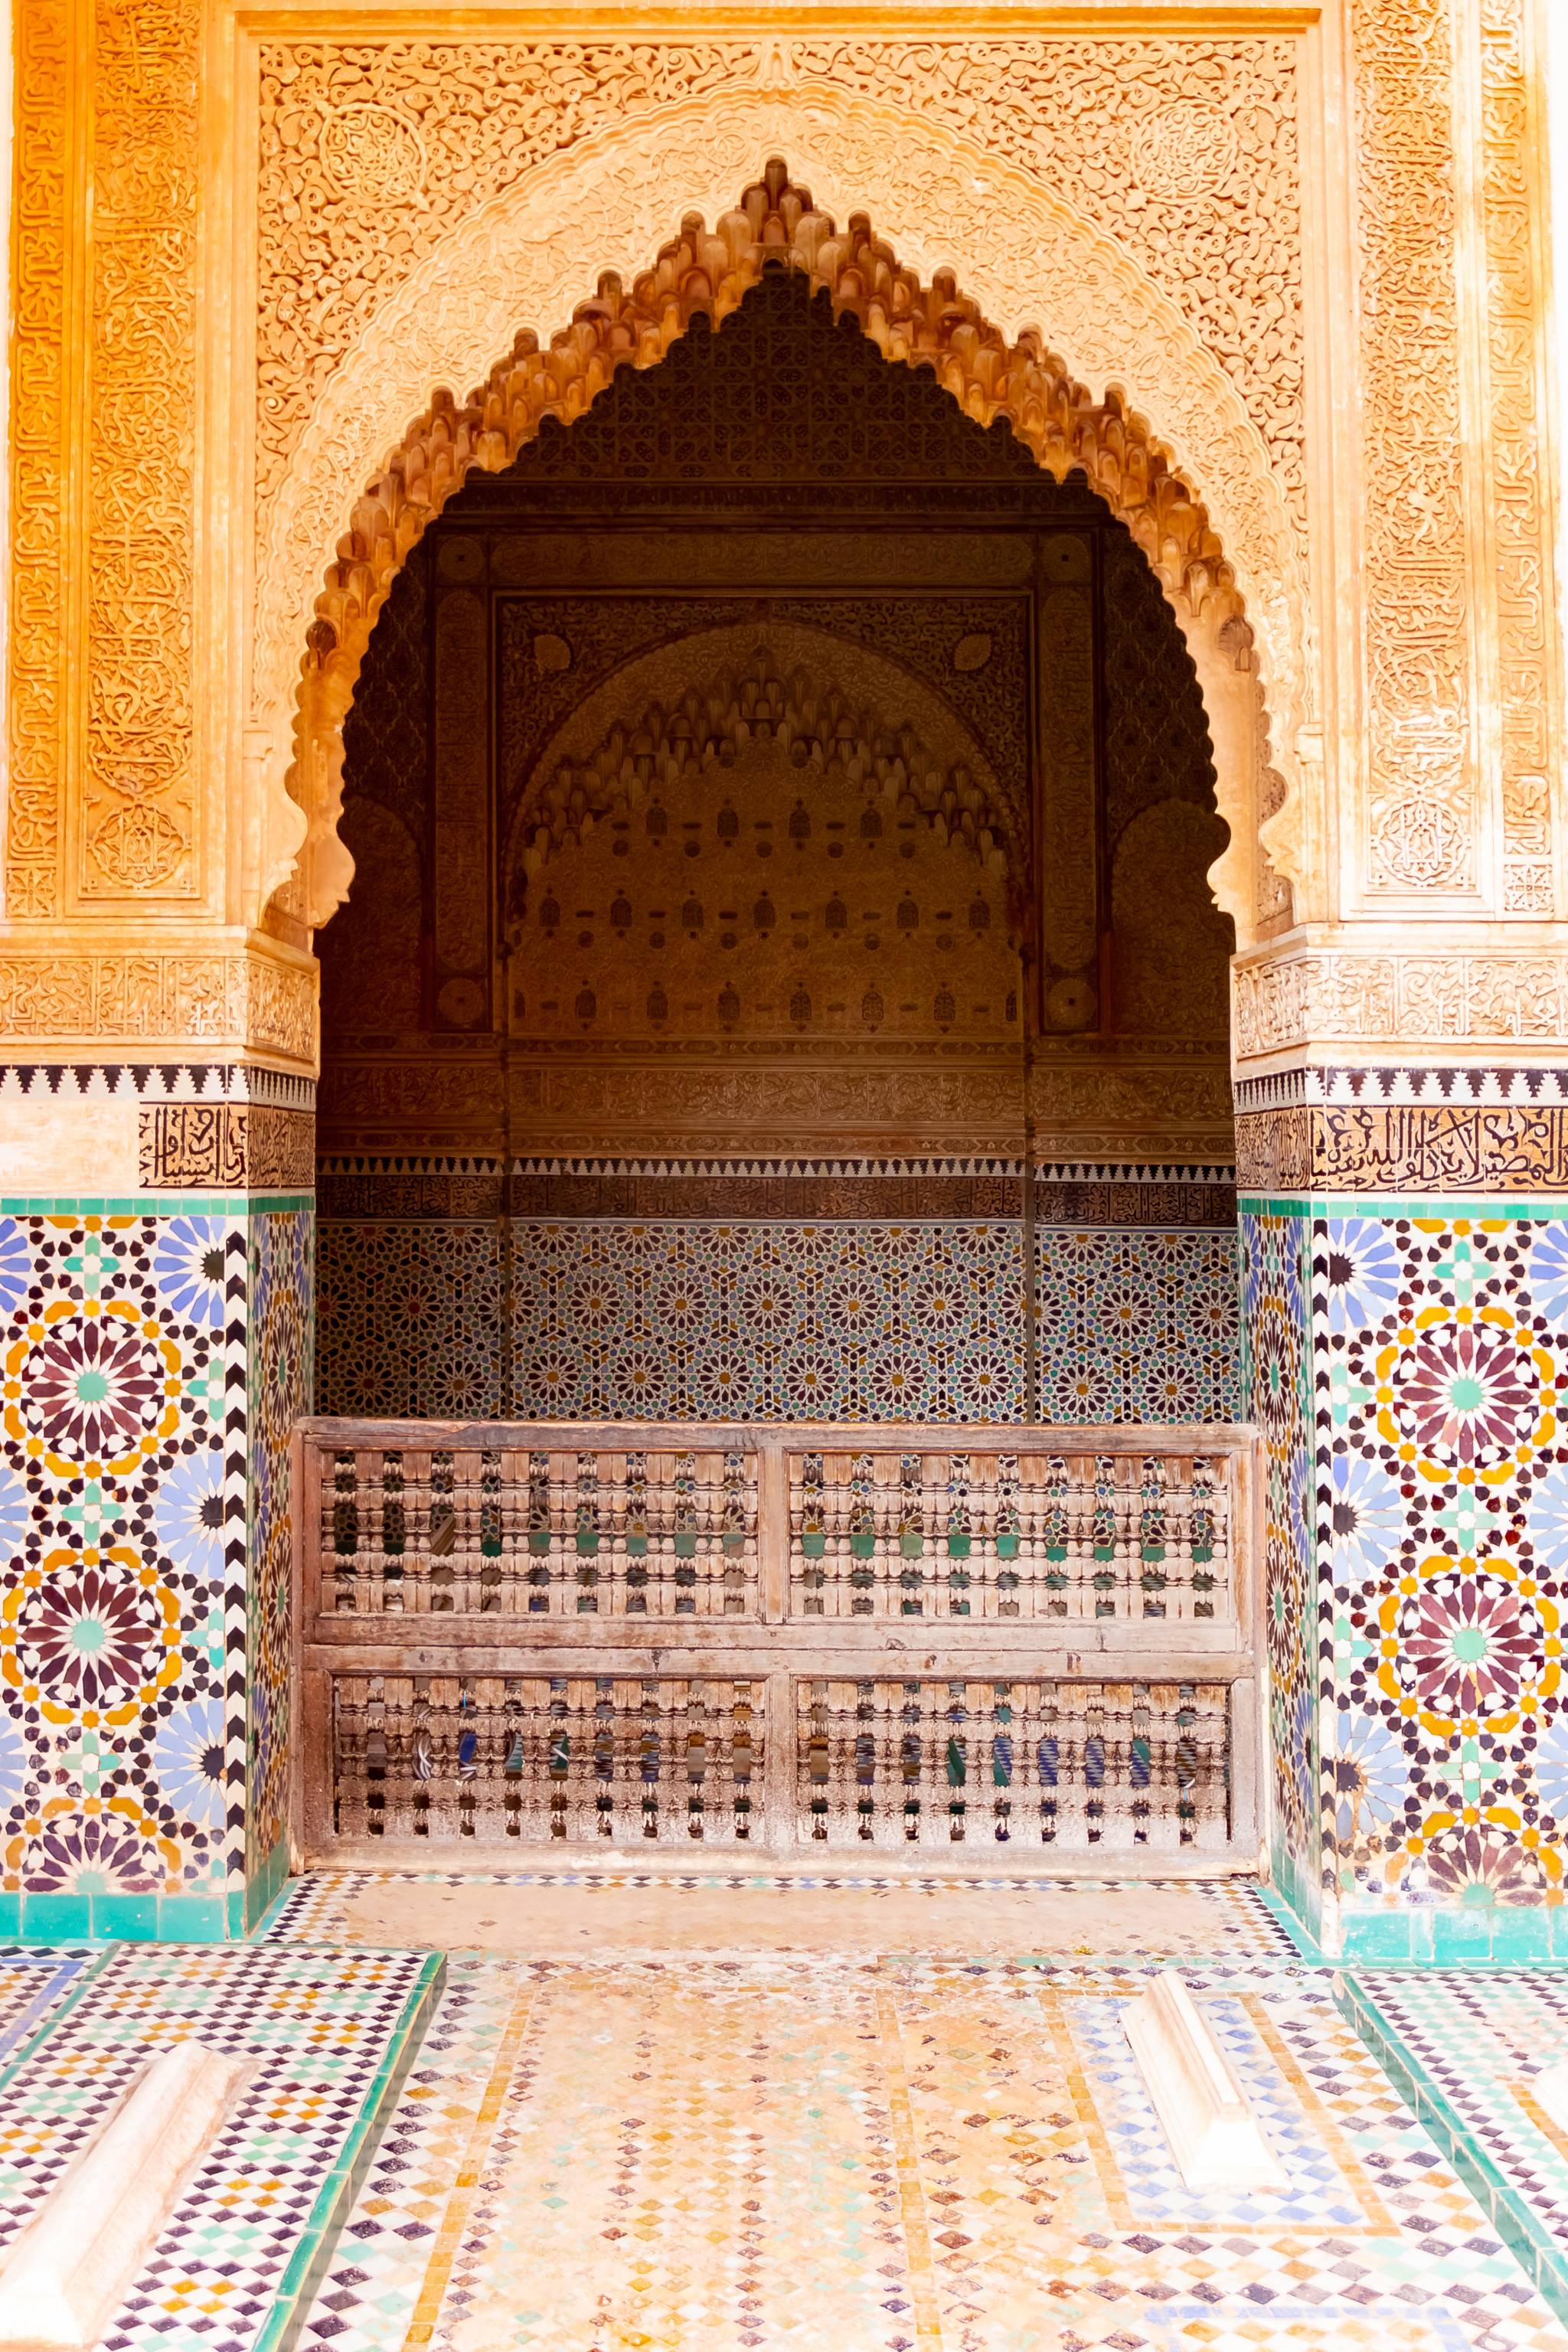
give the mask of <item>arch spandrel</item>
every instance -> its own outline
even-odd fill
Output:
[[[545,414],[577,415],[619,363],[654,364],[699,309],[721,317],[755,279],[770,249],[806,268],[893,358],[929,361],[972,415],[1005,415],[1053,472],[1080,467],[1142,546],[1170,595],[1206,685],[1236,668],[1220,638],[1244,614],[1275,723],[1270,755],[1289,791],[1267,834],[1275,864],[1300,880],[1293,743],[1312,703],[1304,556],[1260,436],[1222,368],[1131,257],[1042,184],[932,125],[821,91],[733,93],[667,110],[571,150],[450,234],[378,314],[321,398],[268,517],[258,554],[253,737],[267,777],[289,777],[299,809],[274,786],[261,898],[285,880],[306,832],[308,916],[320,923],[344,895],[353,867],[334,832],[341,798],[342,726],[370,626],[407,549],[471,466],[505,466]],[[1238,725],[1220,750],[1219,803],[1232,838],[1212,877],[1221,902],[1250,935],[1256,745]],[[789,224],[733,203],[778,149],[808,168],[813,210]],[[539,354],[516,321],[571,314],[574,321]],[[1071,374],[1026,322],[1045,316]],[[477,382],[463,408],[431,385]],[[597,300],[580,300],[595,268],[605,273]],[[525,380],[521,417],[510,399],[521,361]],[[897,226],[898,257],[869,223]],[[1110,386],[1097,403],[1081,379]],[[960,258],[963,293],[946,272]]]

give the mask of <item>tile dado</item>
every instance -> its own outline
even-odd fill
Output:
[[[1262,1430],[1268,1459],[1266,1550],[1282,1883],[1327,1950],[1351,1956],[1547,1957],[1568,1852],[1568,1712],[1563,1675],[1564,1580],[1568,1574],[1568,1453],[1563,1422],[1568,1382],[1568,1208],[1414,1199],[1243,1202],[1248,1408]]]
[[[511,1223],[512,1264],[505,1268],[499,1222],[331,1218],[321,1221],[319,1399],[322,1412],[440,1417],[517,1412],[526,1417],[1016,1420],[1025,1414],[1024,1236],[1020,1222],[521,1218]],[[1235,1233],[1226,1230],[1049,1226],[1036,1231],[1039,1417],[1060,1422],[1224,1420],[1236,1417],[1237,1296]],[[510,1291],[513,1333],[510,1398],[500,1333]]]
[[[101,1934],[207,1939],[242,1931],[276,1881],[287,1723],[286,1451],[289,1426],[307,1394],[313,1219],[308,1196],[198,1193],[190,1199],[0,1203],[0,1931],[31,1940]]]

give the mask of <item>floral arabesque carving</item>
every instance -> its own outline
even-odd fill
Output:
[[[316,606],[301,695],[294,789],[310,814],[308,914],[319,923],[343,897],[352,868],[333,833],[341,794],[341,730],[369,630],[406,551],[475,464],[495,471],[509,463],[548,415],[569,425],[625,365],[653,366],[700,312],[720,322],[739,302],[770,257],[802,269],[897,362],[930,365],[967,413],[986,425],[1000,417],[1058,476],[1079,466],[1138,540],[1167,590],[1196,654],[1242,614],[1243,596],[1219,533],[1182,468],[1118,389],[1097,401],[1029,327],[1010,341],[944,269],[925,283],[857,213],[844,232],[776,163],[711,229],[695,214],[630,287],[611,272],[546,349],[527,331],[466,403],[440,391],[359,499]],[[1302,681],[1300,595],[1289,524],[1260,457],[1261,479],[1244,489],[1237,442],[1247,428],[1237,418],[1205,419],[1217,469],[1232,482],[1262,587],[1254,635],[1277,656],[1288,708],[1299,706]],[[1239,799],[1221,802],[1235,837],[1253,835],[1250,742]],[[279,502],[278,538],[291,527],[287,500]],[[1286,822],[1275,819],[1274,837],[1289,839]]]
[[[267,38],[259,49],[257,491],[267,501],[331,373],[405,273],[480,202],[604,127],[701,91],[782,83],[831,87],[868,110],[892,107],[981,138],[992,154],[1044,176],[1123,245],[1192,320],[1198,334],[1239,387],[1298,515],[1304,511],[1303,356],[1296,38],[1289,35],[961,37],[940,42],[824,30],[711,37],[436,37],[423,26],[416,37]]]

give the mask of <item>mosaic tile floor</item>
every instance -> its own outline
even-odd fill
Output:
[[[1545,2241],[1568,2253],[1568,2149],[1529,2086],[1568,2042],[1568,1974],[1374,1974],[1354,1980],[1301,1964],[1256,1892],[1235,1882],[1127,1885],[638,1870],[321,1872],[295,1885],[251,1947],[0,1953],[0,2252],[150,2052],[188,2035],[249,2057],[256,2070],[100,2347],[110,2352],[1221,2352],[1233,2346],[1287,2352],[1568,2352],[1568,2331],[1519,2265],[1520,2233],[1489,2180],[1534,2201]],[[1124,2037],[1127,2006],[1173,1960],[1207,2011],[1287,2173],[1283,2193],[1191,2194],[1176,2174]],[[1395,2059],[1395,2089],[1345,2012],[1358,2000],[1361,2031]],[[1486,2161],[1458,2158],[1447,2117]]]
[[[0,2070],[15,2065],[35,2038],[57,2014],[68,1994],[79,1986],[98,1958],[89,1950],[41,1949],[26,1952],[0,1952]]]
[[[911,1877],[848,1870],[788,1874],[731,1869],[678,1872],[607,1867],[520,1871],[318,1872],[297,1883],[268,1932],[293,1940],[510,1950],[536,1958],[662,1952],[817,1951],[851,1957],[945,1953],[977,1958],[1043,1956],[1172,1958],[1295,1956],[1289,1938],[1250,1885],[1241,1881],[1044,1881],[1000,1874],[979,1879],[932,1872]]]
[[[1341,1986],[1341,2004],[1387,2067],[1487,2210],[1496,2221],[1530,2276],[1543,2284],[1560,2312],[1568,2302],[1568,2137],[1536,2095],[1540,2075],[1568,2060],[1568,1971],[1510,1970],[1483,1974],[1362,1972]]]
[[[1333,1978],[1297,1964],[1257,1895],[1239,1886],[1180,1887],[1188,1916],[1168,1914],[1178,1957],[1288,2167],[1282,2196],[1194,2197],[1183,2188],[1130,2059],[1121,2020],[1159,1962],[1147,1888],[1032,1888],[1026,1899],[1060,1924],[1015,1937],[1045,1959],[943,1954],[955,1885],[860,1883],[842,1892],[882,1907],[892,1934],[882,1947],[862,1924],[837,1949],[818,1947],[828,1885],[759,1880],[767,1926],[718,1946],[701,1898],[725,1879],[536,1872],[522,1879],[429,1871],[384,1882],[325,1873],[300,1887],[271,1925],[273,1939],[372,1932],[389,1901],[405,1924],[490,1919],[491,1948],[450,1952],[446,1990],[299,2340],[312,2352],[1209,2352],[1237,2345],[1294,2352],[1568,2352],[1568,2336],[1334,2004]],[[1088,1929],[1087,1897],[1135,1958],[1089,1962],[1051,1944]]]
[[[426,1955],[362,1951],[331,1954],[278,1945],[263,1948],[116,1947],[94,1956],[85,1970],[79,1955],[0,1957],[1,2024],[16,2012],[18,1970],[70,1968],[81,1977],[78,1998],[64,2000],[44,2039],[31,2041],[6,2078],[0,2110],[0,2256],[154,2052],[189,2039],[248,2060],[251,2069],[208,2154],[184,2188],[171,2220],[108,2329],[100,2352],[133,2352],[199,2345],[213,2352],[273,2352],[316,2283],[313,2267],[332,2245],[332,2226],[357,2188],[377,2109],[395,2090],[425,2004],[436,1996],[442,1963]]]

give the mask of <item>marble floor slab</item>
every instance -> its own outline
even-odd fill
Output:
[[[644,1873],[619,1864],[596,1869],[455,1872],[318,1872],[300,1881],[268,1928],[269,1934],[349,1943],[486,1949],[542,1958],[617,1953],[801,1951],[862,1958],[901,1952],[982,1958],[1026,1956],[1191,1958],[1293,1956],[1293,1947],[1253,1886],[1236,1879],[1129,1883],[931,1874],[916,1879],[847,1870],[828,1875],[724,1870]]]

